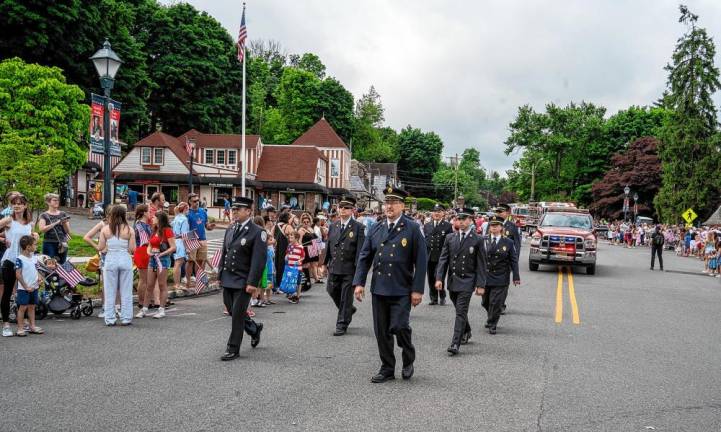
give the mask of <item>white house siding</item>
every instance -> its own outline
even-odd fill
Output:
[[[159,172],[165,174],[188,174],[188,169],[175,155],[170,149],[164,147],[163,163],[160,167],[160,169],[144,169],[140,162],[140,147],[136,147],[131,150],[131,152],[126,155],[115,168],[114,171],[119,172],[126,173]]]
[[[348,150],[333,148],[321,148],[322,153],[328,158],[328,187],[333,188],[344,188],[348,189],[350,185],[350,156]],[[331,176],[331,166],[333,158],[339,160],[339,176],[335,177]]]

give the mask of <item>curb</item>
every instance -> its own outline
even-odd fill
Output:
[[[217,281],[215,282],[211,282],[208,287],[199,294],[195,294],[194,291],[190,290],[181,289],[177,290],[168,290],[168,299],[189,298],[196,298],[203,297],[207,295],[214,294],[222,290]],[[94,308],[97,307],[101,307],[103,303],[103,299],[99,298],[91,299]],[[137,295],[133,295],[133,304],[137,303],[138,298]]]

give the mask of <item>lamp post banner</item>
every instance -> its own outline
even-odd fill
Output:
[[[91,94],[91,115],[89,131],[91,152],[95,153],[104,154],[104,139],[103,116],[104,112],[103,103],[104,96],[95,94]],[[119,128],[121,109],[122,104],[110,98],[109,104],[110,120],[111,156],[121,157],[121,150],[119,142]]]

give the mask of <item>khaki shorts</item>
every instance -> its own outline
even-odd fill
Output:
[[[207,254],[208,250],[207,245],[207,241],[200,241],[201,247],[193,251],[186,251],[188,256],[188,260],[197,262],[202,261],[207,261]]]

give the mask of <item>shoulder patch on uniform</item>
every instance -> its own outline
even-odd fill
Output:
[[[263,242],[266,242],[267,240],[267,232],[264,230],[262,230],[260,236],[260,237]]]

